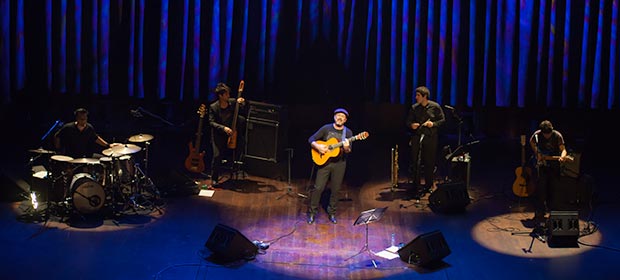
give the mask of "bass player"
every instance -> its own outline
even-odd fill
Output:
[[[214,91],[217,96],[217,100],[210,104],[209,109],[209,122],[211,129],[211,141],[213,152],[211,164],[211,173],[212,187],[217,187],[219,176],[219,169],[221,168],[222,160],[228,157],[237,157],[240,155],[235,152],[240,145],[237,143],[242,143],[241,139],[234,139],[236,145],[232,147],[227,144],[230,142],[230,137],[238,137],[233,128],[233,123],[244,123],[244,118],[238,114],[239,106],[243,107],[245,103],[245,99],[239,96],[238,98],[230,98],[231,88],[224,83],[218,83]],[[239,93],[243,90],[243,81],[240,82]],[[233,159],[238,161],[238,158]]]

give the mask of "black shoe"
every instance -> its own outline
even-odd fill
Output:
[[[308,218],[307,219],[307,223],[309,224],[313,224],[315,220],[315,214],[309,214]]]
[[[336,215],[331,214],[330,216],[329,214],[329,219],[333,224],[337,224],[337,220],[335,216]]]

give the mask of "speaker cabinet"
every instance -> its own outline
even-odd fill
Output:
[[[443,235],[440,231],[436,230],[431,232],[420,235],[414,239],[402,248],[397,251],[401,260],[408,263],[423,266],[432,266],[436,264],[451,253],[451,251]]]
[[[438,185],[436,190],[429,196],[429,206],[434,212],[445,213],[453,213],[464,212],[466,207],[470,202],[469,195],[465,183],[461,182],[456,183],[451,183]]]
[[[548,236],[548,243],[549,247],[578,247],[577,240],[579,236],[579,219],[577,211],[551,211],[550,216],[547,222]]]
[[[205,245],[213,254],[212,256],[214,260],[225,262],[229,262],[242,259],[253,259],[256,255],[258,251],[258,247],[254,244],[237,230],[228,226],[219,223],[212,232]]]

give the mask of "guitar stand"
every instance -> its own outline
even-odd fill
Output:
[[[294,198],[298,197],[303,198],[308,198],[308,196],[304,194],[298,193],[296,193],[292,191],[291,180],[291,159],[293,156],[293,150],[292,148],[289,148],[285,149],[287,153],[288,166],[287,167],[288,171],[288,175],[287,188],[286,193],[282,194],[275,199],[278,200],[285,196],[289,196]]]

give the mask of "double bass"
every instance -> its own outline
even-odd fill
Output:
[[[242,93],[244,89],[244,82],[242,79],[241,81],[238,88],[238,94],[236,99],[235,100],[235,108],[234,112],[232,125],[231,128],[232,132],[229,136],[227,140],[227,147],[230,149],[236,149],[237,145],[237,123],[239,111],[239,106],[241,105],[237,101],[241,96]]]

